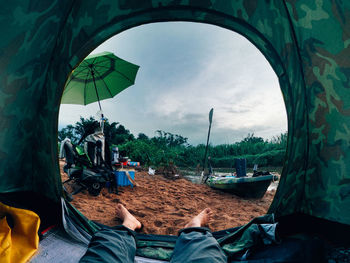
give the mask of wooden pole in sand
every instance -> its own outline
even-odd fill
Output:
[[[209,113],[209,126],[207,140],[205,151],[203,162],[203,168],[201,178],[201,182],[202,182],[204,174],[204,171],[206,163],[206,159],[208,148],[209,141],[211,128],[212,121],[213,115],[213,108],[212,108]]]

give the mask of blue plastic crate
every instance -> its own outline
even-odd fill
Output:
[[[117,182],[117,186],[129,186],[133,187],[133,185],[129,180],[127,177],[126,172],[125,170],[118,170],[120,171],[115,171],[115,181]],[[130,176],[134,181],[135,177],[135,171],[130,170],[126,171],[129,173]]]

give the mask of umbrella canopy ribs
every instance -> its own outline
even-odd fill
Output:
[[[86,105],[94,102],[98,102],[100,110],[102,111],[100,101],[105,99],[112,98],[122,91],[135,83],[136,74],[138,73],[139,66],[126,61],[116,56],[110,52],[105,52],[97,54],[89,55],[72,73],[66,83],[61,102],[63,104],[73,104]]]

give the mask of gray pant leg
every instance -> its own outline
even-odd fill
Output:
[[[195,262],[202,263],[227,263],[227,258],[217,241],[212,235],[209,229],[203,228],[188,228],[179,232],[181,233],[177,240],[173,254],[170,263],[184,263],[188,262],[195,263]]]
[[[90,242],[88,249],[85,254],[78,262],[83,263],[99,262],[106,263],[130,263],[134,262],[136,251],[136,244],[134,236],[131,230],[130,230],[125,227],[120,227],[115,230],[113,229],[104,229],[95,233]]]

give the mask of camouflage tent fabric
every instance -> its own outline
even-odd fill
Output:
[[[65,81],[70,73],[93,49],[113,35],[133,27],[147,23],[166,21],[190,21],[207,23],[223,27],[241,34],[251,41],[266,57],[278,77],[288,116],[288,147],[280,184],[270,210],[280,216],[301,213],[350,225],[350,97],[350,1],[338,0],[159,0],[51,0],[14,0],[9,2],[1,0],[3,5],[0,11],[1,26],[0,61],[0,182],[0,193],[7,193],[21,191],[31,191],[42,194],[58,202],[62,194],[57,155],[57,135],[59,107]]]

